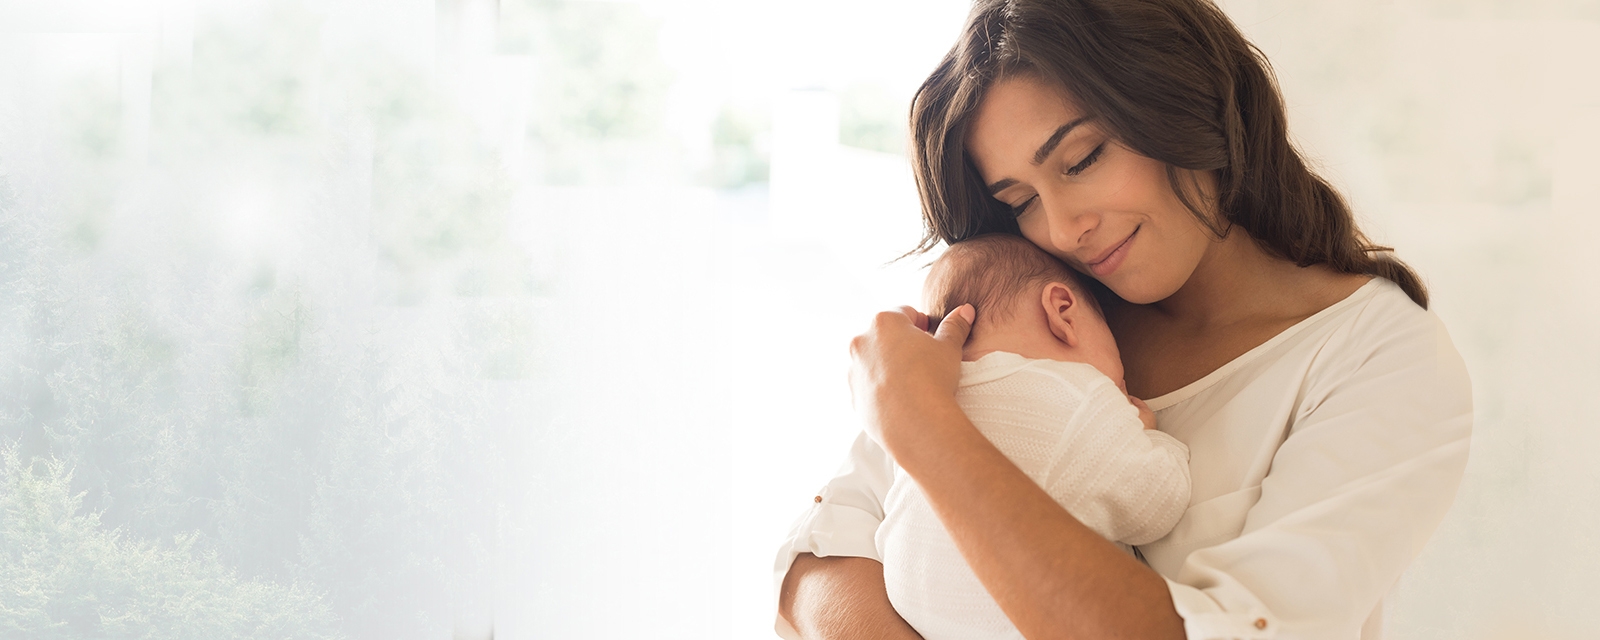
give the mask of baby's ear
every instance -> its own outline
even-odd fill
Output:
[[[1043,289],[1041,300],[1051,332],[1059,340],[1072,347],[1078,347],[1078,339],[1074,321],[1077,308],[1080,302],[1075,292],[1065,284],[1058,282],[1051,282]]]
[[[1063,283],[1057,282],[1051,282],[1044,288],[1042,301],[1049,314],[1065,316],[1070,311],[1075,311],[1075,307],[1080,303],[1078,296],[1070,287]]]

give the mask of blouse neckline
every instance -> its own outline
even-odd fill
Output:
[[[1178,389],[1154,398],[1145,400],[1148,407],[1153,411],[1159,411],[1189,399],[1224,379],[1270,350],[1321,320],[1371,296],[1385,279],[1374,277],[1341,300],[1315,313],[1285,329],[1271,338],[1224,364],[1205,376]]]

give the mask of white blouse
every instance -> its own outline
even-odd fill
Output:
[[[1139,548],[1149,565],[1165,578],[1189,640],[1258,639],[1376,640],[1381,635],[1381,601],[1445,516],[1460,483],[1467,458],[1472,416],[1470,382],[1461,359],[1436,315],[1415,305],[1395,284],[1377,277],[1341,301],[1304,320],[1197,381],[1147,403],[1156,414],[1159,428],[1189,446],[1192,495],[1186,514],[1166,537]],[[858,438],[840,472],[819,494],[820,500],[798,520],[778,554],[775,572],[779,584],[797,554],[878,558],[873,539],[895,468],[886,453],[864,436]],[[781,616],[776,629],[785,639],[799,636]]]

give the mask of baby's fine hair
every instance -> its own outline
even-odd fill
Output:
[[[932,265],[925,289],[928,316],[935,319],[943,318],[951,310],[963,304],[973,304],[980,320],[1003,321],[1011,316],[1018,297],[1025,294],[1037,296],[1041,287],[1051,282],[1060,282],[1068,286],[1076,296],[1098,312],[1099,307],[1095,297],[1079,279],[1079,275],[1065,264],[1022,237],[1008,234],[991,233],[953,243]]]

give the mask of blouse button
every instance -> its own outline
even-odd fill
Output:
[[[1254,626],[1259,630],[1263,630],[1266,629],[1268,625],[1268,621],[1263,618],[1259,618],[1254,622]]]
[[[817,503],[821,503],[823,500],[822,496],[818,495],[814,497],[814,502]],[[1264,624],[1264,621],[1261,623]]]

